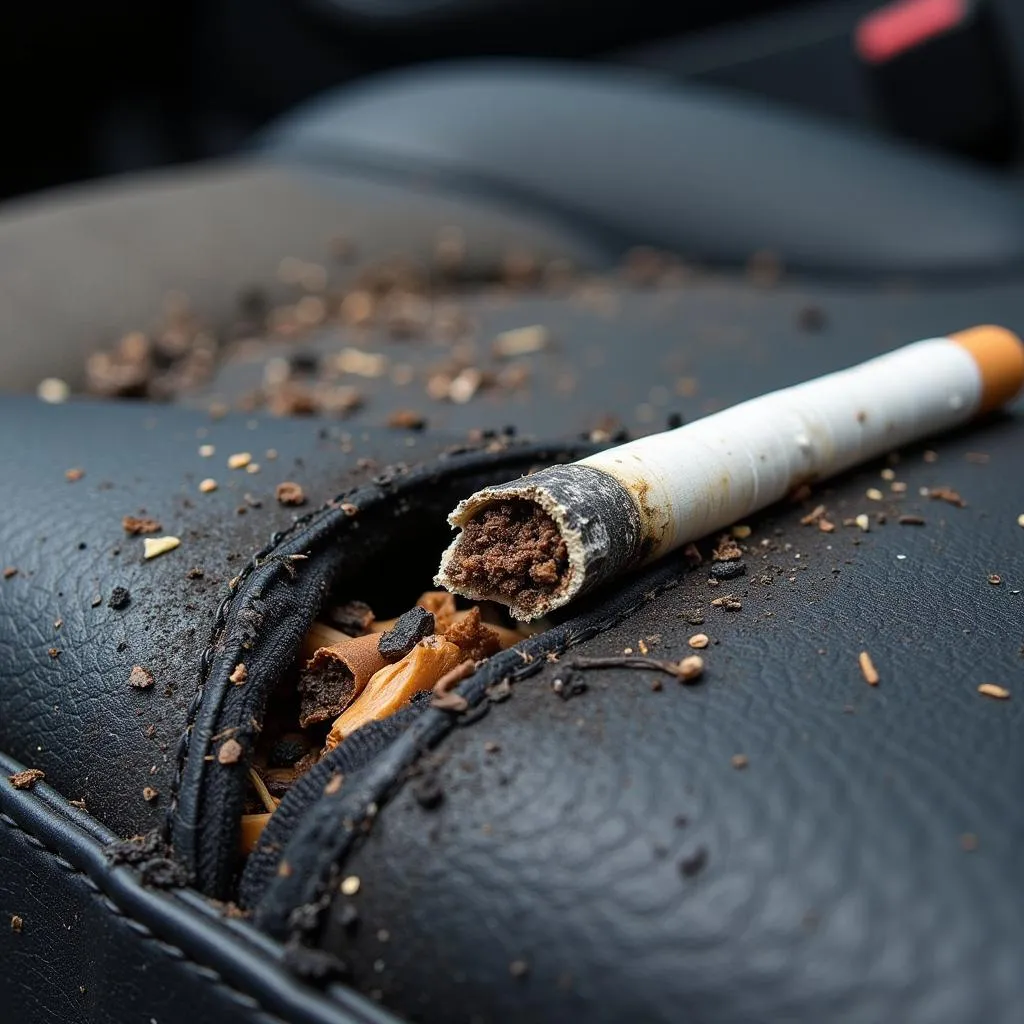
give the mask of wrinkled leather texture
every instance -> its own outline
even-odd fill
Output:
[[[247,783],[246,770],[259,736],[269,694],[292,681],[297,653],[328,592],[371,599],[368,578],[385,582],[381,596],[393,600],[404,579],[424,581],[411,589],[416,593],[433,577],[435,553],[448,542],[447,511],[486,484],[527,473],[538,466],[579,457],[579,449],[527,445],[503,438],[474,446],[454,446],[414,467],[395,465],[298,520],[292,529],[277,533],[236,576],[216,616],[209,642],[201,657],[197,688],[180,751],[181,779],[172,808],[171,834],[176,852],[202,892],[224,899],[231,895],[238,862],[238,834]],[[218,755],[226,735],[239,746],[237,757],[224,764]],[[246,679],[240,684],[231,678],[240,664],[246,666]]]
[[[342,445],[340,424],[230,417],[217,422],[188,411],[130,403],[48,406],[34,400],[10,398],[0,404],[0,434],[11,441],[0,448],[0,467],[6,498],[0,529],[2,563],[18,572],[0,583],[0,748],[30,766],[44,769],[48,781],[69,799],[84,799],[86,808],[114,833],[126,836],[162,825],[176,776],[179,745],[199,682],[201,653],[208,645],[216,611],[231,581],[279,529],[390,463],[433,455],[447,442],[390,431]],[[124,534],[122,516],[143,514],[157,518],[164,534],[180,537],[180,547],[151,561],[142,560],[143,538]],[[304,510],[282,507],[274,498],[274,487],[285,479],[303,485],[309,502]],[[147,690],[134,690],[127,681],[134,664],[150,670],[156,682]],[[229,454],[250,451],[261,472],[227,469]],[[132,598],[123,610],[107,605],[115,587],[127,588]],[[200,494],[197,483],[207,476],[220,482],[215,493]],[[74,483],[64,478],[67,469],[83,468],[85,476]],[[199,444],[214,444],[213,458],[200,457]],[[160,796],[148,802],[142,793],[152,786]],[[202,579],[188,578],[193,567],[203,569]]]
[[[1024,257],[1024,218],[1016,192],[998,177],[775,106],[628,70],[512,60],[508,63],[478,62],[404,70],[318,98],[270,129],[263,142],[267,150],[327,169],[372,168],[379,174],[428,179],[465,192],[482,192],[598,230],[622,246],[657,244],[697,260],[742,265],[755,251],[770,249],[791,265],[815,274],[855,274],[991,272],[1020,266]]]
[[[597,636],[586,639],[586,615],[572,626],[584,639],[515,684],[512,697],[453,729],[411,768],[434,774],[445,795],[436,810],[420,807],[406,767],[399,793],[378,811],[332,876],[356,875],[362,886],[351,899],[335,893],[321,943],[350,963],[355,983],[410,1019],[431,1021],[690,1020],[718,1024],[758,1021],[1017,1021],[1024,985],[1018,965],[1024,934],[1020,865],[1022,756],[1020,686],[1024,556],[1017,518],[1024,502],[1019,466],[1020,419],[1004,418],[936,444],[933,464],[915,448],[894,467],[908,494],[876,503],[864,498],[867,487],[889,488],[875,464],[822,489],[802,507],[782,506],[752,520],[744,577],[710,588],[706,572],[675,564],[676,586],[663,589],[664,565],[650,571],[651,600]],[[676,659],[692,652],[686,638],[700,630],[710,636],[704,681],[688,688],[649,670],[571,670],[574,657],[616,655],[647,642],[653,656]],[[888,514],[867,533],[840,525],[830,535],[798,521],[819,500],[837,524],[862,511]],[[966,509],[922,498],[920,486],[954,486],[968,503]],[[869,688],[857,665],[861,649],[872,653],[882,682]],[[556,678],[586,683],[586,692],[565,702],[551,690]],[[981,682],[1000,682],[1015,694],[1007,703],[977,693]],[[742,598],[742,611],[711,607],[710,600],[727,592]],[[925,516],[925,526],[898,525],[902,510]],[[361,922],[354,934],[347,916],[354,906]],[[967,460],[968,452],[986,453],[987,465]]]
[[[16,791],[5,777],[21,766],[0,754],[0,852],[5,868],[0,874],[0,958],[3,964],[3,1020],[38,1024],[45,1022],[158,1021],[162,1024],[181,1024],[198,1019],[244,1024],[383,1024],[394,1018],[334,985],[330,993],[318,992],[283,969],[281,950],[245,925],[183,890],[157,891],[144,887],[133,869],[110,865],[103,851],[111,836],[42,783],[30,791]]]
[[[356,985],[413,1018],[562,1019],[588,1012],[708,1020],[1007,1020],[1021,999],[1012,955],[1022,940],[1018,902],[1020,700],[997,704],[975,695],[976,682],[1016,680],[1022,496],[1016,476],[1017,421],[937,445],[939,464],[912,463],[909,507],[920,484],[953,484],[968,498],[967,510],[926,503],[927,526],[817,535],[786,508],[756,521],[758,539],[793,543],[803,566],[758,592],[750,577],[710,592],[697,573],[682,580],[595,638],[579,633],[569,654],[613,652],[660,633],[659,653],[686,654],[683,611],[701,603],[714,639],[705,685],[651,693],[647,674],[587,673],[588,693],[563,705],[549,690],[559,666],[540,660],[512,697],[475,723],[437,736],[443,806],[429,813],[413,801],[404,766],[372,778],[382,809],[366,843],[333,866],[362,878],[356,938],[342,930],[340,898],[327,915],[322,941],[352,967]],[[699,274],[676,288],[620,289],[596,303],[577,294],[474,295],[466,299],[485,341],[496,330],[540,322],[552,329],[552,349],[532,359],[533,383],[520,393],[488,392],[464,406],[432,406],[427,435],[362,433],[411,400],[409,391],[370,380],[366,407],[344,424],[207,416],[206,411],[7,400],[0,407],[6,510],[0,525],[1,560],[20,571],[0,584],[0,748],[46,771],[48,781],[121,835],[162,824],[201,663],[227,583],[297,514],[271,499],[278,480],[298,479],[314,508],[397,460],[416,465],[470,427],[517,423],[535,435],[570,439],[611,413],[633,430],[655,429],[675,409],[691,417],[913,340],[987,320],[1019,325],[1023,305],[1018,285],[883,294],[789,285],[769,290]],[[56,934],[66,907],[94,905],[78,875],[45,875],[36,844],[10,832],[11,864],[30,865],[32,915],[41,915],[47,890]],[[143,563],[140,538],[125,538],[120,517],[145,510],[183,540],[178,551]],[[94,968],[116,997],[129,953],[103,907],[90,935],[108,937],[112,955]],[[829,498],[851,514],[869,508],[862,492],[879,483],[876,466],[840,484]],[[868,691],[855,666],[861,647],[872,650],[884,680]],[[745,608],[734,616],[706,606],[709,593],[742,592]],[[74,1000],[79,976],[61,962],[45,981]],[[262,466],[259,475],[226,470],[226,455],[247,449]],[[191,993],[196,972],[186,965],[153,987]],[[157,686],[139,694],[126,684],[133,663],[152,669]],[[15,914],[30,892],[19,876],[3,874]],[[812,302],[825,312],[822,331],[801,330],[801,312]],[[237,395],[244,368],[229,364],[215,387]],[[133,602],[119,613],[105,604],[113,585],[128,586]],[[18,988],[19,1007],[43,1007],[41,988]],[[155,994],[141,984],[125,1005],[150,1010]],[[688,878],[678,865],[705,848],[708,862]],[[423,367],[434,353],[409,343],[407,360]],[[204,944],[234,954],[238,945],[218,932]],[[168,911],[155,904],[148,928],[159,933]],[[963,461],[965,450],[989,452],[988,466]],[[221,482],[214,495],[196,493],[206,475]],[[730,767],[734,752],[751,758],[746,772]],[[523,959],[527,977],[511,978],[509,964]],[[327,331],[316,344],[336,348],[342,338]],[[977,851],[960,848],[966,832],[978,835]],[[198,444],[216,444],[214,459],[199,458]],[[247,492],[263,503],[239,516]],[[87,474],[73,484],[63,474],[75,465]],[[230,1020],[236,998],[225,994],[222,1013]],[[237,977],[263,977],[251,963]],[[46,822],[25,819],[38,838]]]

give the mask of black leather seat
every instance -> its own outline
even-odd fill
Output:
[[[229,1021],[343,1022],[406,1019],[750,1022],[1017,1020],[1021,996],[1019,700],[984,702],[978,682],[1017,684],[1021,601],[1019,411],[902,456],[903,497],[886,496],[887,523],[828,535],[798,522],[808,508],[778,508],[754,519],[740,613],[709,607],[706,577],[669,561],[594,599],[464,684],[470,715],[415,707],[349,745],[290,792],[244,872],[236,854],[247,759],[272,690],[288,673],[325,592],[430,576],[451,501],[480,484],[588,450],[579,436],[612,419],[633,432],[658,429],[672,411],[691,417],[918,339],[988,321],[1024,325],[1021,205],[996,179],[716,97],[678,95],[662,84],[524,65],[410,73],[297,114],[242,160],[14,203],[0,213],[1,384],[24,392],[45,374],[76,380],[85,352],[149,321],[167,290],[181,289],[214,325],[228,323],[243,288],[287,294],[273,272],[285,255],[328,263],[331,237],[344,233],[356,255],[329,270],[342,290],[379,259],[400,253],[429,267],[442,228],[463,229],[467,264],[450,292],[484,352],[498,330],[542,323],[552,344],[528,360],[529,382],[457,403],[429,400],[422,385],[445,347],[329,322],[296,341],[250,338],[256,362],[227,353],[211,388],[179,405],[0,400],[5,514],[1,520],[0,735],[0,903],[13,925],[0,927],[0,974],[11,1019],[190,1021],[206,1009]],[[272,354],[329,353],[357,341],[412,369],[414,385],[388,376],[362,382],[366,403],[341,422],[207,413],[211,394],[238,398]],[[697,618],[716,641],[704,687],[656,692],[634,673],[588,674],[589,691],[565,703],[551,689],[563,656],[614,653],[643,639],[678,657]],[[860,512],[881,467],[868,465],[816,494],[841,520]],[[147,562],[120,519],[144,512],[182,540],[179,550]],[[504,257],[525,248],[537,266],[574,264],[579,277],[499,286]],[[633,244],[679,247],[704,267],[664,263],[639,277],[616,261]],[[769,281],[742,268],[755,250],[769,249],[800,273]],[[420,434],[383,428],[393,410],[422,405],[430,426]],[[272,497],[280,479],[300,481],[309,500],[299,517]],[[879,689],[868,689],[855,666],[866,648],[884,671]],[[444,798],[425,808],[411,781],[429,772]],[[958,489],[967,508],[927,500],[921,486]],[[20,790],[5,777],[29,765],[46,779]],[[229,471],[226,456],[247,450],[260,472]],[[126,682],[135,664],[154,674],[155,686],[137,691]],[[227,735],[243,746],[237,762],[216,756]],[[896,523],[904,507],[928,520],[919,530]],[[920,283],[871,281],[899,271]],[[506,424],[541,441],[510,441]]]
[[[713,90],[679,89],[669,81],[631,71],[513,62],[399,72],[316,100],[266,134],[268,151],[326,168],[360,167],[378,176],[426,180],[547,214],[549,219],[583,229],[620,250],[638,244],[656,245],[712,264],[740,266],[757,250],[770,249],[796,270],[821,275],[997,273],[1024,265],[1024,214],[1017,192],[991,175],[851,130],[828,129],[820,122]]]

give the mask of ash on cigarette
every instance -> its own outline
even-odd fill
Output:
[[[568,550],[555,522],[540,506],[524,499],[514,498],[497,502],[487,507],[463,528],[458,547],[447,571],[452,583],[473,593],[482,593],[517,602],[521,605],[531,604],[556,593],[564,587],[568,570]]]

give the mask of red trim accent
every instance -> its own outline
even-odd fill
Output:
[[[857,26],[855,33],[855,49],[859,57],[867,63],[883,63],[930,39],[947,32],[961,23],[967,14],[965,0],[897,0],[863,17]]]

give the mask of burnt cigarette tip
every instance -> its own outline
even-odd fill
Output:
[[[636,507],[621,484],[597,470],[577,465],[551,467],[519,481],[482,490],[459,504],[448,519],[460,532],[443,555],[436,583],[469,599],[494,601],[507,605],[514,618],[526,621],[539,618],[564,605],[634,559],[638,550],[639,524]]]

